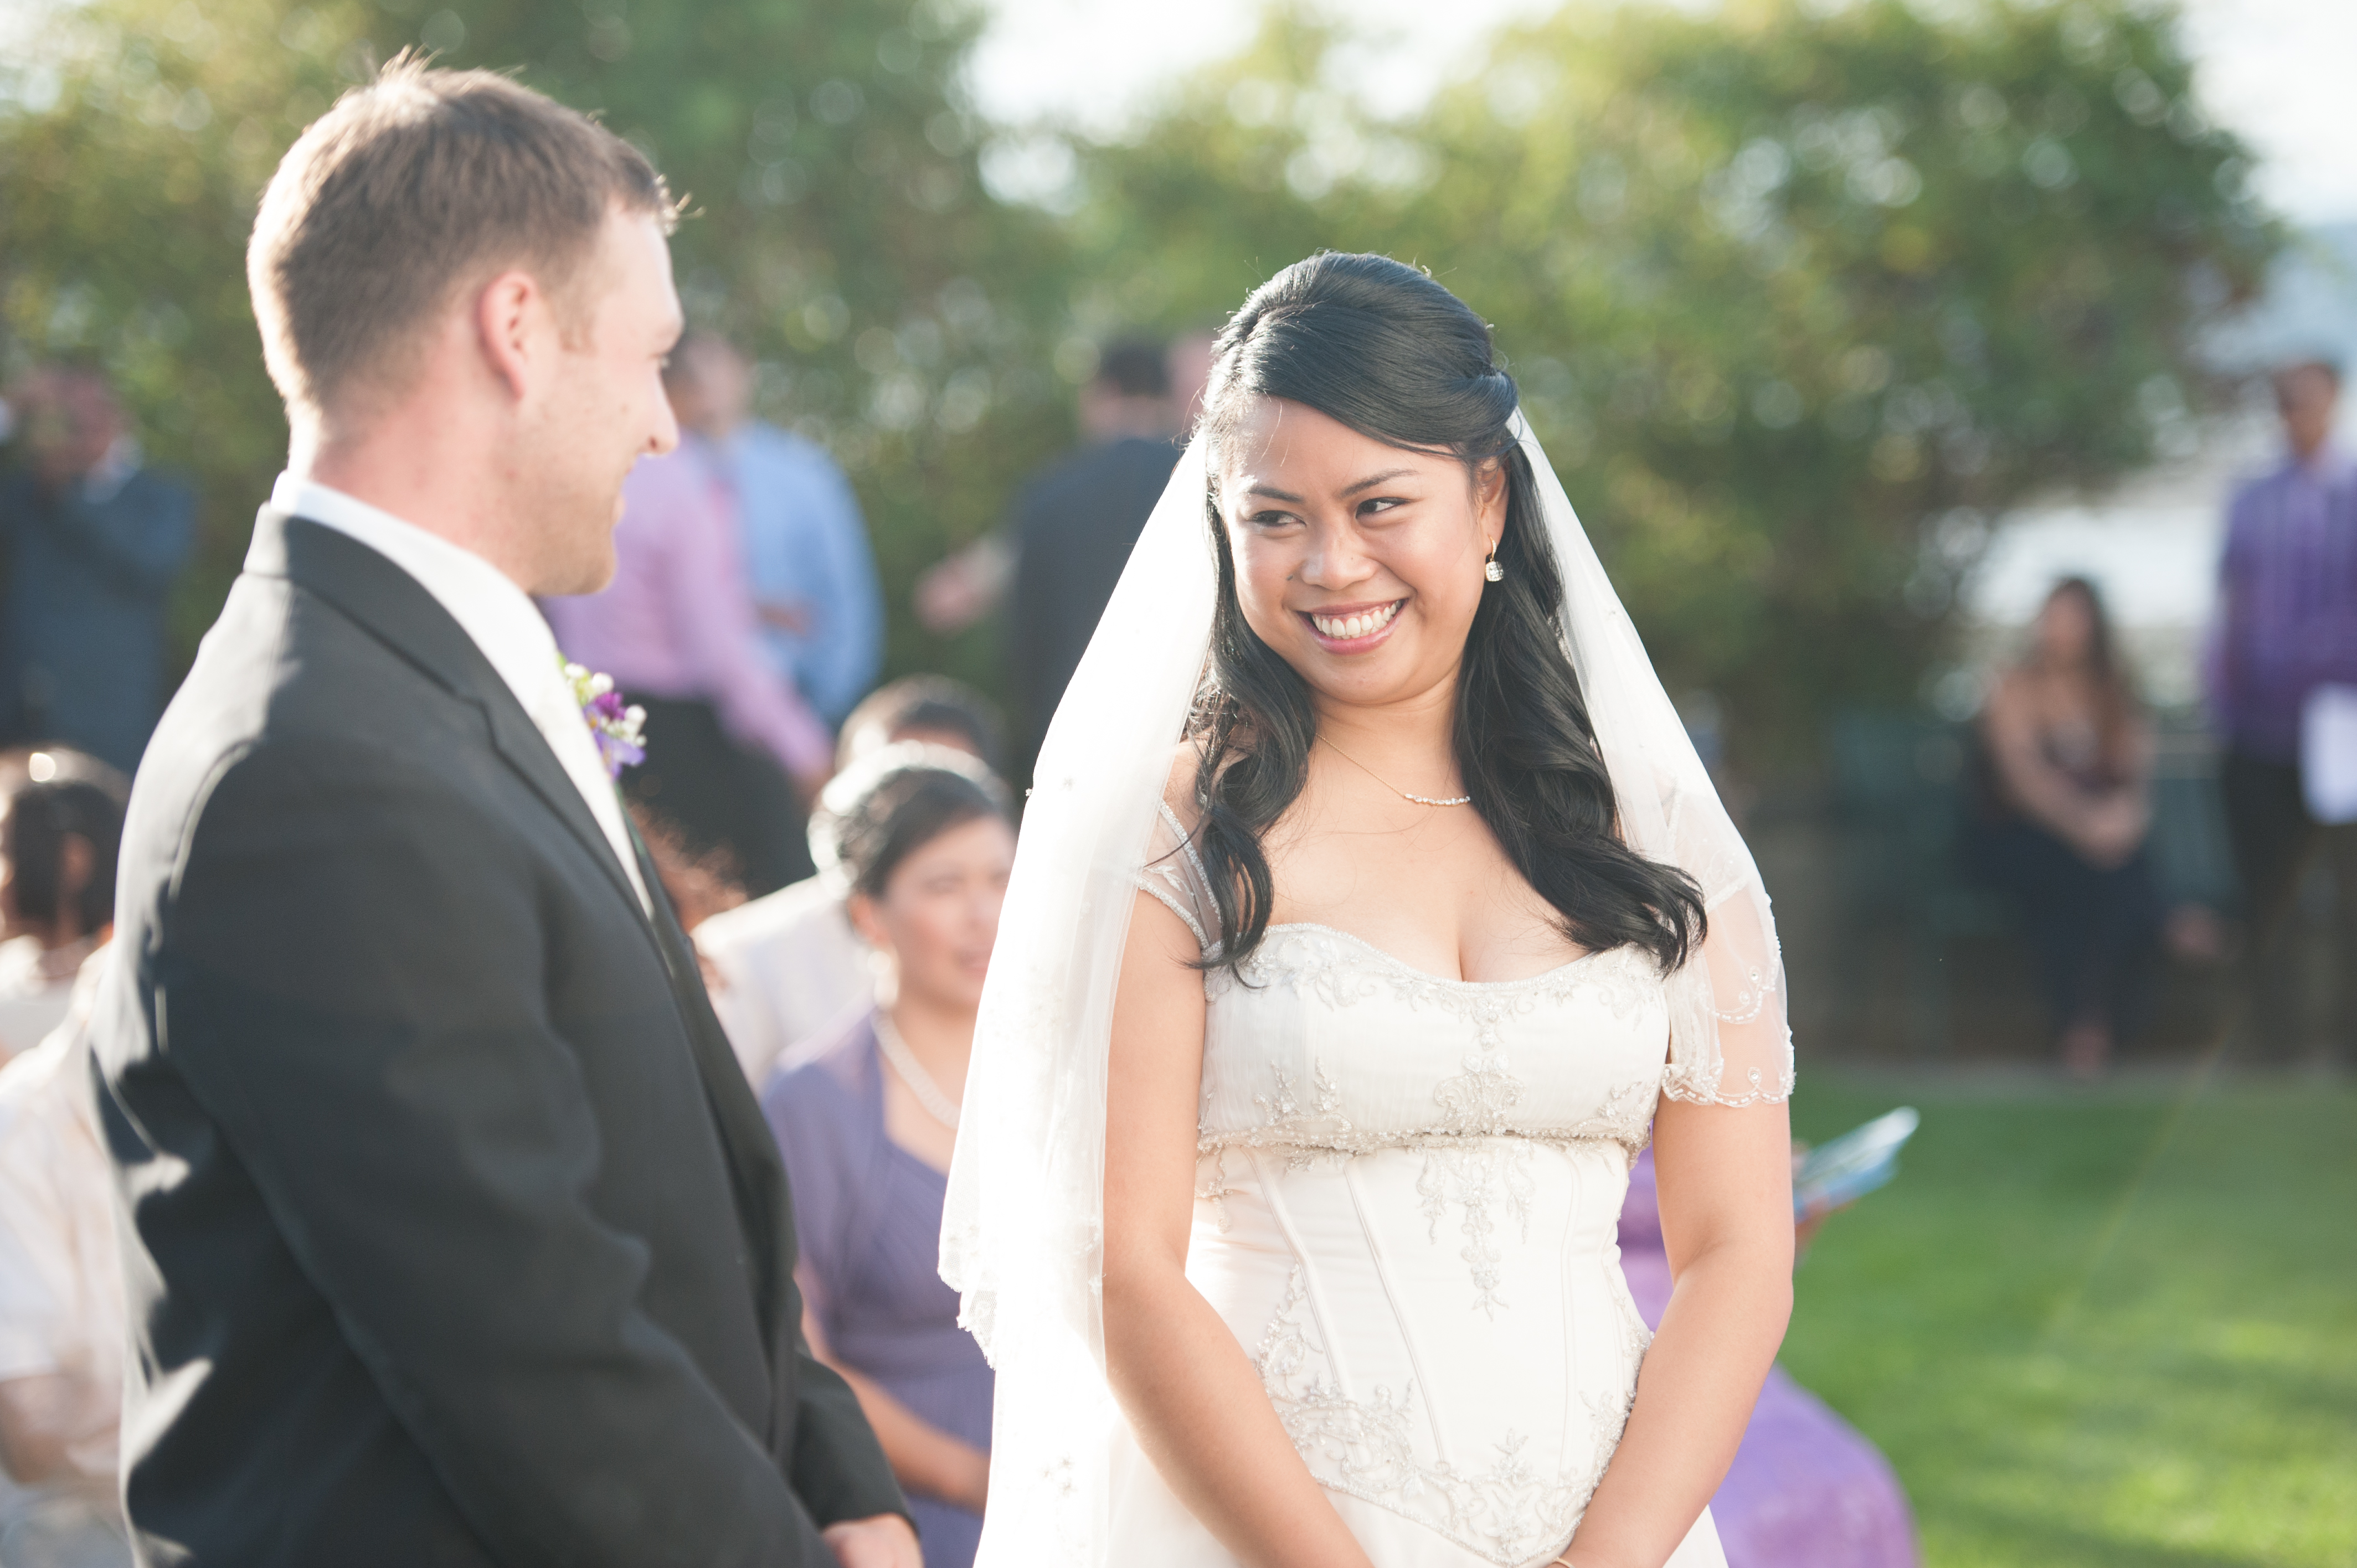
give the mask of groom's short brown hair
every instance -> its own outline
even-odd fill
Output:
[[[573,286],[611,208],[658,215],[667,225],[674,209],[662,179],[641,152],[587,117],[496,73],[434,70],[407,55],[388,65],[373,83],[350,91],[296,139],[264,192],[248,248],[248,280],[270,374],[290,408],[320,412],[361,380],[394,389],[406,378],[422,328],[460,289],[512,266],[529,270],[559,305],[568,336],[586,328],[587,311]]]

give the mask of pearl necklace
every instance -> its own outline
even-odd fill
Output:
[[[1429,807],[1453,807],[1471,803],[1472,797],[1469,794],[1448,798],[1431,798],[1404,790],[1391,784],[1321,734],[1317,738],[1388,789],[1412,802]]]
[[[962,1104],[945,1094],[914,1055],[885,1012],[878,1008],[873,1018],[874,1029],[883,1058],[925,1112],[934,1119],[954,1132],[958,1128]]]

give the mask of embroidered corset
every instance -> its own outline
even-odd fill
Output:
[[[1500,1565],[1541,1561],[1566,1541],[1620,1437],[1648,1337],[1620,1273],[1614,1237],[1631,1163],[1645,1144],[1663,1075],[1668,1026],[1662,982],[1649,955],[1627,949],[1591,955],[1534,978],[1490,984],[1427,976],[1342,931],[1299,924],[1275,927],[1241,971],[1210,971],[1196,1214],[1188,1273],[1240,1338],[1296,1446],[1329,1492],[1383,1509]],[[1184,864],[1141,884],[1200,929],[1203,908]]]

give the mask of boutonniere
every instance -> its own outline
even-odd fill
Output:
[[[563,671],[596,742],[601,760],[611,777],[618,780],[625,768],[643,763],[646,754],[642,735],[644,710],[637,705],[625,705],[609,675],[594,672],[576,663],[566,661]]]

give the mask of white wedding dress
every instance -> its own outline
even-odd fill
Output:
[[[1650,954],[1630,947],[1592,954],[1529,979],[1489,983],[1439,979],[1323,925],[1277,924],[1238,970],[1210,970],[1196,1211],[1187,1273],[1246,1348],[1295,1446],[1379,1568],[1510,1568],[1546,1563],[1565,1546],[1619,1441],[1649,1337],[1620,1272],[1615,1233],[1631,1163],[1645,1145],[1665,1069],[1669,1024],[1663,984]],[[1214,1568],[1234,1560],[1173,1496],[1117,1421],[1112,1460],[1109,1561],[1127,1568]],[[1198,870],[1167,813],[1144,886],[1207,941],[1216,926]],[[1674,1568],[1724,1568],[1706,1512],[1671,1561]]]
[[[1235,1334],[1296,1446],[1379,1568],[1543,1565],[1565,1545],[1620,1440],[1647,1338],[1617,1262],[1615,1233],[1630,1166],[1663,1096],[1732,1109],[1780,1101],[1792,1090],[1792,1062],[1772,912],[1757,871],[1537,442],[1516,417],[1551,549],[1565,576],[1559,624],[1629,848],[1693,877],[1710,923],[1699,952],[1665,978],[1643,952],[1615,949],[1519,982],[1468,984],[1425,974],[1339,930],[1277,926],[1240,969],[1209,968],[1200,1166],[1189,1275]],[[978,1022],[944,1216],[941,1264],[996,1374],[989,1503],[976,1568],[1218,1568],[1232,1560],[1163,1485],[1125,1424],[1106,1379],[1101,1313],[1108,1051],[1129,925],[1141,886],[1211,933],[1203,886],[1161,803],[1200,687],[1218,590],[1205,529],[1208,486],[1200,441],[1185,453],[1138,543],[1042,746]],[[1724,1568],[1707,1513],[1670,1559],[1675,1568]]]

